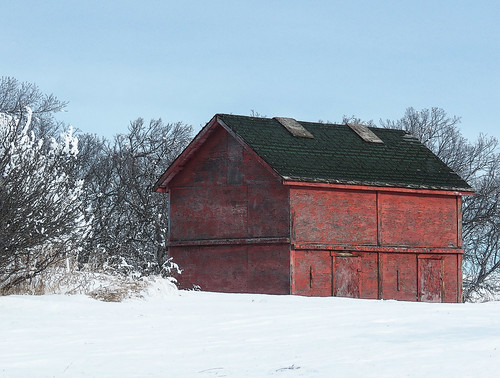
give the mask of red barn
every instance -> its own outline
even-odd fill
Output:
[[[461,196],[474,193],[471,187],[414,137],[401,130],[372,128],[362,125],[298,122],[290,118],[262,118],[220,114],[213,117],[155,184],[155,190],[169,194],[169,253],[184,271],[178,278],[182,288],[197,285],[208,291],[331,296],[418,301],[459,302],[462,296],[461,269],[462,256],[461,219]]]

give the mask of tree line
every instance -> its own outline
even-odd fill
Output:
[[[166,123],[159,119],[146,122],[140,118],[130,123],[127,133],[116,135],[111,141],[93,134],[77,133],[56,120],[55,115],[68,105],[54,96],[43,94],[35,84],[20,82],[13,78],[3,76],[0,80],[0,292],[7,292],[15,286],[34,278],[49,267],[59,264],[66,264],[72,268],[128,274],[167,274],[174,266],[166,254],[166,241],[168,229],[167,208],[167,196],[152,193],[152,186],[164,170],[191,140],[193,132],[192,126],[181,123]]]
[[[129,274],[168,274],[175,266],[168,257],[166,246],[168,227],[167,211],[168,196],[153,194],[151,189],[156,180],[185,147],[193,137],[193,128],[181,122],[167,124],[160,119],[147,122],[140,118],[130,123],[127,133],[117,135],[111,140],[92,134],[77,132],[57,121],[55,116],[67,106],[66,102],[41,92],[35,84],[20,82],[13,78],[3,76],[0,80],[0,292],[8,292],[10,288],[35,277],[49,267],[63,263],[74,268]],[[370,126],[403,129],[414,135],[474,188],[476,195],[464,197],[463,205],[464,273],[464,296],[467,301],[500,292],[500,209],[498,202],[500,195],[500,157],[497,138],[481,135],[473,142],[464,137],[459,128],[461,118],[449,115],[441,108],[417,110],[409,107],[400,119],[364,122]],[[362,120],[344,116],[343,122]]]

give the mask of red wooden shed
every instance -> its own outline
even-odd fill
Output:
[[[418,301],[459,302],[462,296],[461,269],[462,256],[461,219],[461,196],[474,193],[471,187],[414,137],[401,130],[372,128],[361,125],[299,122],[289,118],[265,118],[218,114],[207,124],[159,179],[154,189],[169,194],[169,253],[184,271],[178,278],[181,287],[197,285],[208,291],[331,296]]]

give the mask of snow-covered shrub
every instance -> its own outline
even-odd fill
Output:
[[[19,118],[0,112],[0,291],[7,292],[13,287],[27,280],[31,280],[49,267],[65,259],[78,254],[81,242],[89,231],[88,223],[84,218],[82,198],[83,181],[75,178],[71,172],[78,154],[78,141],[71,128],[57,139],[37,137],[31,125],[32,111],[27,106]]]

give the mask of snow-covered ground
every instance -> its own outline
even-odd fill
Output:
[[[120,303],[101,302],[81,295],[69,296],[60,295],[0,297],[0,377],[261,377],[265,376],[286,377],[493,377],[499,375],[500,349],[500,303],[468,304],[432,304],[334,298],[310,298],[295,296],[279,296],[171,291],[165,296],[161,290],[144,299],[129,299]]]

